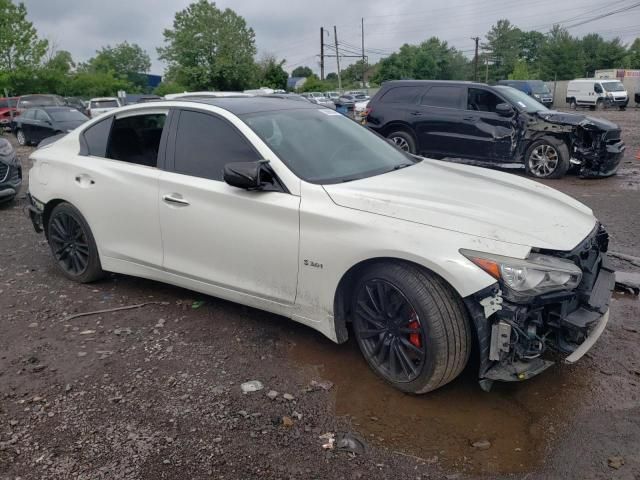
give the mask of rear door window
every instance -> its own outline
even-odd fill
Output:
[[[112,125],[106,150],[106,157],[112,159],[145,166],[156,167],[161,138],[167,115],[163,113],[146,113],[137,115],[114,119]]]
[[[463,96],[464,88],[460,86],[447,86],[437,85],[429,88],[425,94],[422,97],[420,104],[424,106],[441,107],[446,108],[463,109],[463,104],[462,100]]]
[[[384,94],[380,100],[383,103],[390,103],[413,104],[417,103],[417,98],[421,91],[420,87],[410,86],[400,86],[391,88]]]
[[[49,118],[47,114],[42,110],[36,110],[35,113],[35,119],[39,121],[44,122],[49,121]]]
[[[260,157],[243,135],[226,120],[212,114],[187,110],[182,110],[178,121],[175,144],[174,165],[174,172],[214,180],[222,181],[224,166],[229,163],[238,162],[257,161]]]
[[[80,153],[100,157],[106,157],[107,146],[113,118],[112,115],[94,124],[83,132],[84,141],[85,145],[83,146],[86,150]]]

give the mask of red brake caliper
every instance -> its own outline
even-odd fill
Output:
[[[419,333],[409,333],[409,339],[410,343],[419,348],[421,347],[421,341]],[[417,319],[417,315],[415,311],[413,311],[410,316],[409,328],[414,329],[419,329],[420,325]]]

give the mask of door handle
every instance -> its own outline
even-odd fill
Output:
[[[413,116],[422,116],[423,114],[422,112],[418,111],[413,111],[409,113]]]
[[[165,202],[170,204],[182,206],[189,206],[190,204],[187,200],[183,199],[179,194],[167,194],[162,197]]]
[[[469,122],[473,122],[477,121],[477,117],[473,116],[465,116],[464,118],[463,116],[463,121]]]
[[[82,187],[85,187],[90,186],[95,184],[95,182],[89,175],[85,174],[79,174],[81,175],[76,175],[74,181]]]

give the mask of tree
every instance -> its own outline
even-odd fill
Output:
[[[487,42],[482,45],[483,50],[489,53],[493,62],[491,72],[491,76],[494,80],[505,79],[513,70],[517,61],[520,56],[520,43],[522,35],[522,31],[518,28],[510,23],[508,19],[501,19],[494,25],[486,35]]]
[[[567,80],[582,76],[584,73],[584,59],[579,40],[571,36],[567,30],[558,25],[554,25],[548,34],[547,39],[540,51],[540,75],[542,80]]]
[[[172,29],[165,29],[163,34],[166,46],[158,49],[160,58],[168,63],[167,76],[172,80],[182,84],[193,90],[242,90],[252,84],[255,71],[255,64],[253,58],[256,53],[254,30],[248,27],[243,18],[230,9],[221,10],[207,0],[199,0],[175,15]]]
[[[75,66],[71,53],[67,51],[63,50],[59,50],[52,54],[51,58],[45,63],[44,68],[52,70],[58,72],[66,76]]]
[[[318,91],[325,91],[330,88],[329,84],[325,81],[321,81],[317,75],[312,74],[307,77],[305,82],[299,91],[305,92]]]
[[[625,68],[632,69],[640,69],[640,38],[636,38],[632,44],[629,47],[623,61]]]
[[[90,69],[99,72],[113,72],[118,76],[124,78],[131,74],[146,73],[150,70],[151,64],[149,55],[138,45],[134,43],[130,44],[126,41],[112,47],[108,45],[97,51],[96,56],[89,60],[88,64]]]
[[[39,65],[46,52],[48,44],[47,40],[42,40],[38,38],[37,32],[32,23],[26,19],[27,11],[23,3],[15,5],[12,0],[0,0],[0,71],[11,73],[19,69],[36,69]]]
[[[327,74],[325,78],[326,80],[332,82],[336,82],[338,81],[338,77],[336,72],[331,72]]]
[[[286,89],[288,73],[282,68],[286,61],[285,60],[277,61],[275,56],[266,53],[258,63],[258,82],[260,87],[267,87],[275,89]]]
[[[513,72],[508,76],[509,80],[527,80],[531,79],[528,68],[527,63],[524,59],[521,59],[516,62]]]
[[[621,43],[619,37],[609,41],[604,40],[599,34],[592,33],[584,36],[580,41],[580,45],[585,62],[584,63],[585,74],[593,75],[596,69],[600,69],[615,68],[623,65],[623,61],[627,52],[625,48]]]
[[[306,66],[299,66],[292,71],[291,76],[292,77],[309,77],[313,74],[312,69]]]

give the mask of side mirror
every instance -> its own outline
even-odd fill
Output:
[[[512,106],[506,103],[500,103],[496,105],[495,110],[498,115],[508,117],[508,116],[512,116],[514,112],[514,110]]]
[[[264,160],[250,162],[239,162],[229,163],[225,165],[223,175],[224,181],[231,186],[248,190],[258,190],[263,188],[263,186],[272,176],[267,167],[268,161]]]

